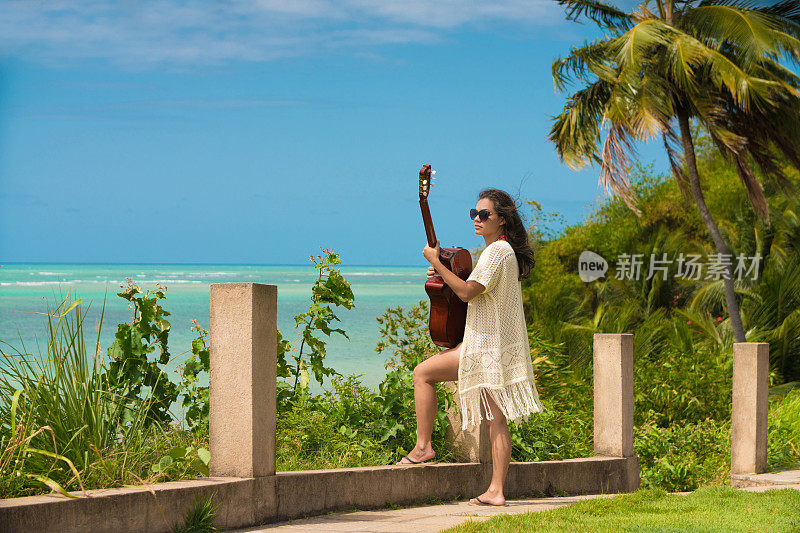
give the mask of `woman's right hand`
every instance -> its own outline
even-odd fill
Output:
[[[429,279],[433,277],[436,274],[435,269],[433,266],[429,266],[428,270],[427,271],[427,278]]]

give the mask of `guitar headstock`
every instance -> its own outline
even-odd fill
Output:
[[[436,171],[431,169],[430,164],[424,164],[420,170],[419,175],[419,197],[421,200],[427,198],[430,190],[434,185],[433,181],[436,179],[432,177]]]

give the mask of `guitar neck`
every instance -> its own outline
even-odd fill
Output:
[[[427,200],[426,198],[420,198],[420,207],[421,209],[423,222],[429,246],[435,247],[436,241],[436,237]]]

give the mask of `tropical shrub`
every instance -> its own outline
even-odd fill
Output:
[[[149,388],[151,400],[144,414],[146,427],[155,422],[163,424],[168,423],[173,419],[169,409],[178,396],[177,386],[169,380],[164,368],[170,360],[170,354],[168,348],[168,337],[171,325],[165,317],[171,313],[163,309],[157,300],[166,298],[166,287],[159,286],[144,293],[129,277],[124,290],[116,294],[129,301],[133,312],[132,323],[118,324],[114,342],[108,350],[108,368],[104,377],[110,392],[128,403],[132,407],[124,412],[129,413],[138,408],[144,387]],[[148,356],[157,349],[158,353],[156,360],[150,360]]]
[[[339,321],[331,306],[351,309],[354,305],[354,296],[349,283],[334,266],[342,262],[339,254],[329,249],[322,249],[322,254],[318,256],[311,255],[309,259],[319,273],[312,286],[311,302],[308,310],[294,317],[301,341],[297,349],[278,332],[277,369],[277,377],[293,379],[293,384],[283,380],[278,380],[278,410],[283,413],[299,395],[305,396],[310,379],[309,368],[318,383],[323,384],[324,376],[339,375],[333,368],[325,366],[326,344],[319,334],[329,335],[336,333],[348,338],[344,329],[332,327],[333,321]],[[292,355],[293,364],[289,364],[286,359],[287,355]],[[304,354],[305,347],[310,351]]]
[[[62,492],[73,490],[116,486],[163,479],[165,475],[180,476],[207,475],[206,442],[177,428],[162,424],[148,415],[158,412],[152,394],[143,394],[135,399],[129,387],[122,387],[122,379],[112,386],[107,379],[110,369],[104,362],[99,349],[99,332],[94,346],[87,348],[83,324],[89,306],[84,310],[79,299],[73,300],[68,293],[54,309],[46,312],[47,343],[46,352],[37,357],[22,346],[19,350],[4,342],[0,352],[6,365],[0,375],[0,498],[36,494],[48,489]],[[172,472],[153,472],[152,465],[158,463],[166,466],[163,457],[176,454],[176,447],[185,450]]]

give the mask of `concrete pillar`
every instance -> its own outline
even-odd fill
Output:
[[[732,423],[731,474],[763,473],[766,469],[767,453],[768,389],[769,357],[769,343],[742,342],[733,344]]]
[[[210,286],[210,471],[212,476],[256,477],[275,474],[276,393],[277,349],[277,286],[256,283],[217,283]]]
[[[445,382],[446,387],[453,392],[454,402],[447,410],[449,425],[446,431],[446,437],[454,448],[456,452],[456,461],[463,462],[491,463],[491,445],[489,437],[489,424],[483,419],[479,427],[474,427],[466,431],[462,431],[462,417],[459,407],[458,382]]]
[[[593,345],[594,431],[594,452],[596,456],[630,457],[634,455],[633,446],[633,334],[594,334]]]

